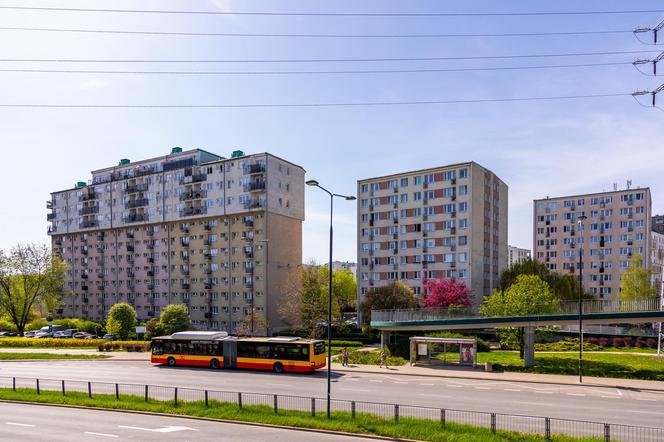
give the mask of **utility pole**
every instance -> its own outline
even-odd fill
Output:
[[[653,76],[657,76],[657,63],[660,61],[664,60],[664,51],[652,59],[640,59],[633,62],[632,64],[636,67],[640,65],[648,64],[652,63],[653,67]]]
[[[649,95],[651,95],[652,99],[651,105],[652,107],[656,107],[656,97],[658,93],[663,92],[664,92],[664,83],[659,86],[651,91],[637,91],[633,93],[632,94],[633,97]]]
[[[658,24],[653,27],[644,27],[635,29],[633,32],[635,34],[652,32],[653,34],[653,44],[658,44],[658,34],[664,27],[664,19],[658,23]]]

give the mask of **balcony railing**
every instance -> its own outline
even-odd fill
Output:
[[[244,203],[244,208],[247,209],[252,209],[263,208],[265,207],[265,203],[263,201],[259,200],[249,200]]]
[[[48,213],[47,216],[47,221],[51,221],[55,219],[56,217],[56,213],[54,212],[52,213]]]
[[[46,204],[47,209],[51,209],[56,206],[55,201],[56,200],[48,200],[47,199]]]
[[[207,196],[207,192],[208,191],[200,189],[202,190],[196,190],[192,191],[184,192],[180,195],[180,201],[196,200],[206,198]]]
[[[181,209],[179,213],[181,217],[182,216],[189,216],[205,214],[207,213],[207,207],[203,206],[198,206],[200,207],[188,207]]]
[[[99,195],[94,191],[87,191],[89,192],[85,192],[79,196],[78,200],[81,202],[89,201],[98,199]]]
[[[99,212],[99,208],[98,204],[93,206],[87,206],[82,208],[77,212],[80,216],[84,215],[95,214]]]
[[[130,193],[143,192],[148,190],[150,186],[146,183],[141,183],[139,184],[133,184],[129,185],[124,189],[125,193],[130,194]]]
[[[180,178],[179,183],[180,185],[206,181],[205,180],[207,179],[207,175],[199,173],[200,174],[195,174],[187,176]]]
[[[149,199],[147,198],[138,198],[140,199],[135,199],[127,201],[125,204],[125,208],[128,209],[139,207],[147,206],[149,203]]]
[[[266,183],[263,181],[254,181],[256,182],[251,182],[245,185],[244,187],[244,191],[255,192],[260,192],[265,190],[266,188]]]
[[[252,164],[248,165],[247,170],[249,174],[253,174],[264,173],[265,171],[265,165],[261,163],[254,163],[256,164]]]
[[[123,222],[128,223],[141,222],[150,220],[149,219],[149,217],[147,213],[140,213],[136,214],[131,214],[123,218]]]
[[[95,220],[86,220],[79,223],[79,228],[89,228],[96,227],[98,226],[98,222]]]

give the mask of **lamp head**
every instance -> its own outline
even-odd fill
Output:
[[[311,186],[318,186],[319,184],[320,183],[316,180],[308,180],[307,182],[306,180],[306,185]]]
[[[579,222],[582,222],[586,220],[588,216],[582,215],[577,218],[578,223]]]
[[[346,195],[345,200],[351,201],[356,200],[356,197],[354,196],[347,196]]]

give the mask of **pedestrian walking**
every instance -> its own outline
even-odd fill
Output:
[[[380,363],[379,368],[382,368],[383,364],[387,370],[388,367],[387,364],[387,354],[384,349],[381,349],[380,358]]]
[[[345,346],[342,350],[342,366],[348,366],[348,351],[346,347]]]

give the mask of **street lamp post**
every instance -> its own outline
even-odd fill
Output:
[[[578,305],[579,329],[579,364],[578,368],[579,376],[579,382],[583,383],[583,328],[582,330],[583,322],[583,285],[582,280],[583,276],[583,262],[582,258],[583,252],[583,244],[581,240],[579,243],[579,282]],[[586,215],[582,215],[577,218],[579,237],[583,239],[583,221],[587,219]]]
[[[305,183],[310,186],[317,187],[327,193],[330,197],[330,223],[329,246],[329,263],[328,272],[329,276],[328,285],[328,302],[327,335],[327,399],[326,406],[328,419],[330,416],[331,392],[331,342],[332,302],[332,271],[333,249],[333,205],[334,197],[339,197],[349,201],[355,200],[356,196],[347,196],[333,193],[323,187],[315,180],[309,180]]]

